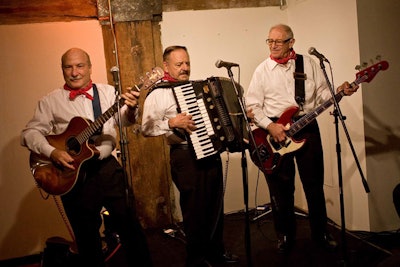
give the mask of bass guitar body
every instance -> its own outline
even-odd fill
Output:
[[[251,157],[253,162],[258,166],[260,170],[267,174],[272,174],[273,172],[279,164],[281,160],[284,155],[295,151],[301,148],[304,144],[306,140],[302,140],[298,141],[288,136],[285,141],[279,143],[274,141],[271,135],[265,130],[261,128],[258,128],[252,131],[256,147],[251,147],[250,152]],[[276,122],[277,123],[287,126],[290,126],[293,122],[293,117],[298,113],[298,107],[291,107],[286,110]]]

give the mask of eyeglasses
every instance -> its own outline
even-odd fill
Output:
[[[266,39],[266,42],[268,45],[272,45],[274,43],[276,44],[274,45],[281,46],[291,40],[293,38],[289,38],[285,40],[280,40]]]

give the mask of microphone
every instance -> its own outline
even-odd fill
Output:
[[[224,67],[226,68],[237,67],[240,65],[236,63],[226,62],[221,60],[217,60],[215,64],[215,66],[218,68]]]
[[[117,66],[113,66],[110,70],[111,74],[112,72],[113,80],[114,82],[116,87],[120,86],[119,85],[119,68]]]
[[[314,47],[310,47],[308,51],[309,54],[312,55],[316,56],[318,58],[322,61],[326,61],[326,62],[330,63],[328,59],[325,58],[325,56],[318,52]]]

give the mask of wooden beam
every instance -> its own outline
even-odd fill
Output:
[[[146,20],[153,20],[153,16],[161,16],[162,12],[162,4],[161,0],[113,0],[109,2],[108,0],[98,0],[98,14],[99,18],[109,18],[110,14],[110,6],[112,11],[111,14],[114,22],[124,22]]]
[[[97,0],[62,0],[57,1],[45,0],[0,0],[0,24],[19,24],[36,23],[49,22],[70,21],[94,19],[97,19]]]
[[[230,0],[163,0],[163,11],[165,12],[169,11],[190,10],[199,10],[220,9],[237,8],[254,7],[277,6],[286,6],[286,0],[238,0],[234,1]]]
[[[142,224],[145,228],[165,226],[173,222],[175,204],[172,183],[169,166],[169,149],[164,136],[145,138],[140,132],[140,117],[138,123],[127,130],[128,144],[130,159],[128,169],[132,170],[131,175],[133,188],[135,195],[137,210]],[[110,24],[103,23],[102,27],[107,70],[118,63],[120,74],[122,92],[127,88],[141,83],[141,78],[155,66],[162,66],[162,56],[161,35],[159,21],[145,21],[122,22],[115,23],[111,29]],[[142,90],[139,105],[141,115],[143,105],[147,92]],[[108,76],[109,84],[113,83],[111,72]]]
[[[0,0],[0,25],[5,24],[19,24],[49,22],[53,22],[83,20],[96,19],[108,16],[108,0]],[[123,21],[151,20],[152,14],[161,15],[162,12],[168,11],[191,10],[221,9],[232,8],[258,7],[273,6],[286,6],[286,0],[185,0],[110,0],[112,9],[116,15],[112,17],[116,22]],[[158,3],[162,1],[162,5]]]

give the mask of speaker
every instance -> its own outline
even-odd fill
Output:
[[[400,218],[400,184],[399,184],[394,188],[393,193],[393,202],[397,213]]]
[[[42,263],[41,267],[72,267],[78,266],[78,254],[72,252],[70,248],[71,242],[66,240],[61,237],[51,237],[46,240],[46,246],[43,253],[42,259]]]

